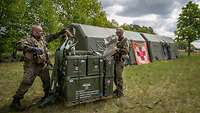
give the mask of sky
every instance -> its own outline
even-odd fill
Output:
[[[152,27],[157,34],[162,35],[173,37],[174,37],[174,32],[176,29],[176,22],[180,13],[181,13],[181,8],[190,0],[98,0],[102,3],[103,9],[106,13],[107,14],[107,18],[110,20],[114,19],[115,20],[121,25],[125,23],[130,24],[135,24],[143,26],[148,26]],[[194,2],[200,5],[200,0],[191,0]]]

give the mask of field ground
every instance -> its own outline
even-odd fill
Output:
[[[183,56],[178,59],[170,61],[165,61],[155,62],[151,64],[147,65],[131,66],[126,67],[124,72],[124,76],[125,96],[121,98],[117,99],[110,99],[106,100],[98,101],[91,103],[83,104],[67,108],[61,104],[56,105],[52,105],[42,109],[36,108],[38,107],[33,107],[23,113],[200,113],[200,55],[193,55],[189,57]],[[16,89],[19,85],[23,72],[22,67],[23,63],[2,63],[0,66],[0,112],[3,112],[8,106]],[[37,78],[33,86],[27,93],[24,100],[22,101],[23,105],[29,105],[38,98],[42,96],[42,92],[41,81]]]

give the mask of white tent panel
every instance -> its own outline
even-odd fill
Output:
[[[196,49],[200,49],[200,39],[198,40],[196,40],[191,43]]]

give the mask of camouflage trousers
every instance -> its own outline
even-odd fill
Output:
[[[23,98],[25,94],[32,85],[37,75],[38,76],[39,76],[43,84],[43,90],[45,94],[45,96],[47,96],[49,92],[50,86],[50,80],[49,71],[45,66],[44,68],[44,64],[37,64],[29,63],[25,62],[24,65],[24,75],[19,87],[16,92],[16,94],[12,97],[16,98],[21,99]]]
[[[124,65],[124,63],[122,62],[116,62],[115,65],[114,80],[114,82],[116,86],[116,90],[114,92],[118,94],[116,95],[123,95],[123,80],[122,76]]]

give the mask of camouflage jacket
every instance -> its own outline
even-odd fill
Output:
[[[127,38],[124,38],[120,41],[118,41],[117,46],[118,50],[117,53],[114,54],[114,60],[117,62],[123,62],[124,60],[124,58],[123,57],[127,55],[129,51],[128,41]]]
[[[49,35],[45,37],[41,37],[41,39],[40,40],[36,40],[34,37],[30,36],[23,38],[19,41],[18,41],[16,45],[16,49],[20,51],[23,51],[24,56],[24,60],[25,62],[29,62],[33,63],[42,64],[49,63],[49,57],[47,45],[48,43],[59,37],[59,34],[57,33],[55,34]],[[44,53],[42,55],[38,55],[31,50],[32,47],[36,47],[40,48],[44,50]]]

